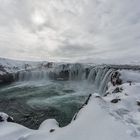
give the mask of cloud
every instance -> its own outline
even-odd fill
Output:
[[[139,7],[140,3],[138,0],[123,0],[79,0],[37,0],[0,0],[0,57],[8,57],[17,59],[50,60],[64,61],[105,62],[120,62],[128,63],[133,62],[139,62],[136,60],[140,59],[139,50],[140,52],[140,11]]]

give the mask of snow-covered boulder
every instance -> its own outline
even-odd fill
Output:
[[[46,120],[40,125],[39,130],[44,130],[50,132],[55,131],[55,128],[56,130],[59,126],[59,123],[54,119],[48,119]]]
[[[1,112],[0,113],[0,122],[13,122],[14,120],[14,119],[5,113]]]

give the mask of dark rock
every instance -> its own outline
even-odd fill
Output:
[[[117,88],[111,93],[117,93],[122,92],[123,89],[119,87],[115,87]]]
[[[67,70],[62,70],[59,74],[59,78],[64,78],[62,79],[68,80],[69,78],[69,71]]]
[[[127,81],[131,87],[132,84],[132,81]]]
[[[55,129],[51,129],[50,132],[51,133],[55,131]]]
[[[109,94],[111,93],[107,92],[104,94],[104,98],[105,97]]]
[[[122,80],[120,78],[116,80],[116,84],[119,85],[123,84],[122,83]]]
[[[6,114],[2,112],[0,112],[0,122],[14,122],[13,118]]]
[[[14,122],[13,118],[12,117],[8,117],[7,120],[7,122]]]
[[[0,116],[0,122],[3,122],[4,120],[2,116]]]
[[[39,66],[40,70],[42,68],[52,68],[53,66],[53,62],[47,62],[49,63],[45,64],[42,63],[40,67]]]
[[[7,84],[13,82],[15,81],[13,80],[15,80],[13,75],[9,73],[4,73],[6,74],[0,75],[0,84]]]
[[[57,74],[54,72],[50,72],[49,74],[49,78],[55,80],[68,80],[69,78],[69,71],[67,70],[61,70],[63,71],[59,72],[59,74]]]
[[[140,101],[137,101],[137,105],[140,106]]]
[[[112,102],[110,103],[117,103],[122,99],[114,99],[110,101]]]
[[[122,84],[122,80],[120,78],[121,74],[117,71],[115,71],[111,76],[111,84],[112,82],[113,86],[120,85]]]
[[[5,66],[0,65],[0,71],[5,72],[6,72],[5,68],[3,67]]]
[[[86,80],[88,78],[90,71],[90,69],[88,68],[85,69],[86,75]]]
[[[92,95],[93,94],[89,94],[89,95],[86,101],[83,105],[83,106],[87,105]]]
[[[97,98],[101,99],[101,96],[97,96],[99,95],[95,96],[95,98]]]

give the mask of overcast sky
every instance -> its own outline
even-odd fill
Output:
[[[28,60],[45,60],[68,61],[98,62],[130,63],[136,63],[140,62],[140,0],[0,0],[0,57],[4,57],[17,59]]]

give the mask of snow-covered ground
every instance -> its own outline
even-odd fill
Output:
[[[138,104],[140,97],[139,90],[140,92],[140,83],[133,83],[130,86],[129,83],[126,83],[120,86],[123,88],[123,91],[119,93],[112,93],[114,87],[110,86],[109,88],[110,94],[105,97],[97,97],[97,94],[93,95],[92,96],[87,106],[83,107],[78,114],[76,120],[71,122],[67,127],[59,128],[57,123],[54,119],[47,120],[43,122],[38,130],[31,130],[20,125],[14,123],[6,122],[2,122],[0,125],[0,140],[95,140],[132,140],[140,140],[140,107]],[[120,99],[118,103],[110,103],[114,99]]]
[[[18,71],[19,70],[21,70],[25,68],[25,66],[26,62],[24,61],[10,60],[11,59],[0,58],[0,69],[1,67],[0,71],[0,75],[2,75],[6,73],[6,72],[10,73],[14,73]]]
[[[114,99],[118,99],[118,102],[116,103],[110,103],[109,106],[109,110],[110,114],[116,118],[117,119],[122,121],[126,126],[131,127],[131,132],[130,130],[131,135],[140,137],[140,83],[132,83],[131,85],[128,83],[126,83],[118,87],[123,90],[122,91],[117,93],[112,93],[111,91],[115,90],[114,89],[114,86],[113,88],[111,87],[109,88],[111,94],[106,97],[104,97],[104,100],[107,102],[113,101]]]
[[[0,58],[0,75],[4,74],[6,72],[10,73],[14,73],[18,71],[25,70],[26,68],[30,69],[37,68],[42,65],[45,65],[49,62],[45,61],[37,61],[39,62],[33,61],[27,61],[13,60],[4,58]]]

